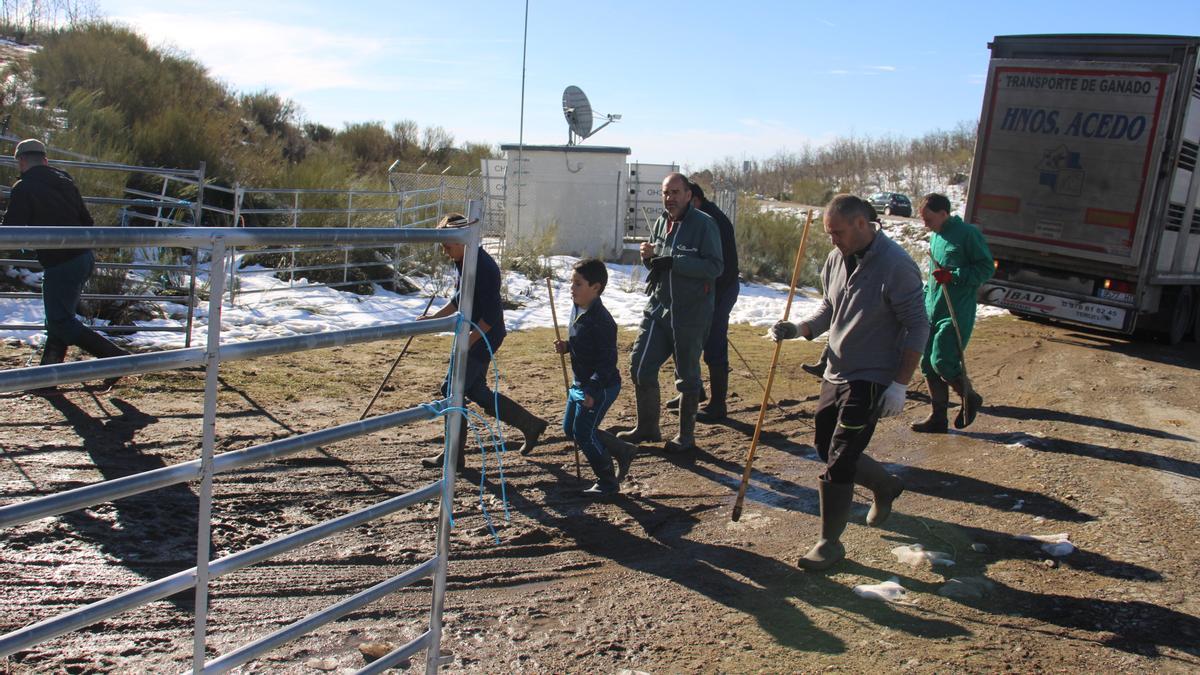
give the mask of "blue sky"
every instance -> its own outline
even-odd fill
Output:
[[[819,145],[837,136],[913,136],[978,118],[991,37],[1030,32],[1200,34],[1200,0],[937,2],[709,1],[649,3],[620,0],[590,3],[530,0],[524,142],[562,144],[568,137],[561,110],[561,92],[570,83],[582,87],[598,112],[622,114],[623,118],[585,142],[632,147],[635,161],[677,162],[694,171],[722,158],[749,159]],[[297,102],[306,118],[340,129],[344,122],[412,119],[422,126],[442,125],[459,141],[517,142],[519,129],[524,0],[362,1],[99,0],[101,14],[141,31],[153,44],[186,51],[237,92],[269,88]]]

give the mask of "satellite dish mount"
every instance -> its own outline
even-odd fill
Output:
[[[563,112],[568,125],[568,146],[573,146],[578,144],[613,122],[622,119],[620,114],[601,115],[605,120],[603,124],[593,129],[594,117],[601,114],[594,112],[587,97],[579,87],[573,85],[566,87],[563,93]]]

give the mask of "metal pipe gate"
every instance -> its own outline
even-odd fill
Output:
[[[0,371],[0,393],[61,384],[204,365],[206,371],[201,453],[200,459],[0,507],[0,529],[192,480],[201,479],[195,567],[0,636],[0,658],[125,611],[194,587],[195,611],[192,673],[223,673],[392,592],[428,577],[433,579],[429,629],[420,636],[363,668],[359,673],[376,673],[426,651],[426,672],[436,672],[444,662],[440,651],[457,449],[461,426],[446,423],[448,445],[442,478],[416,490],[212,561],[208,559],[213,480],[214,475],[335,442],[435,417],[464,404],[465,368],[454,369],[450,396],[428,404],[215,455],[218,373],[222,362],[423,334],[454,331],[455,364],[466,364],[471,311],[480,226],[453,229],[405,228],[356,229],[342,228],[100,228],[54,227],[0,228],[0,247],[37,249],[153,246],[210,249],[211,257],[207,346]],[[222,345],[220,341],[220,321],[229,253],[234,247],[289,244],[392,245],[423,242],[465,244],[459,314],[438,319]],[[440,499],[435,557],[405,572],[206,663],[205,655],[209,580],[435,497]]]

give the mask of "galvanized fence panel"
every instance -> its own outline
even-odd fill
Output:
[[[408,493],[215,560],[208,561],[214,475],[335,442],[434,417],[464,404],[465,368],[453,371],[450,397],[425,405],[273,441],[246,449],[216,454],[218,374],[222,362],[455,329],[455,363],[466,363],[469,324],[460,317],[470,316],[480,227],[452,229],[402,228],[359,229],[355,228],[93,228],[59,227],[0,228],[0,247],[73,248],[155,246],[211,250],[208,332],[205,347],[0,371],[0,393],[92,379],[181,368],[201,364],[206,368],[201,456],[196,460],[0,507],[0,529],[200,478],[196,567],[0,636],[0,657],[189,588],[195,588],[195,614],[192,665],[193,673],[222,673],[422,578],[434,578],[428,631],[359,672],[376,672],[426,650],[426,672],[436,672],[445,661],[440,649],[449,542],[460,425],[447,423],[447,454],[441,479]],[[259,245],[339,245],[382,246],[419,242],[465,244],[460,314],[440,319],[223,345],[220,341],[224,270],[234,248]],[[435,556],[427,562],[206,663],[208,594],[210,580],[437,496],[440,501]]]
[[[444,214],[451,210],[467,211],[470,192],[440,184],[406,191],[258,188],[235,185],[231,188],[209,185],[210,193],[224,194],[232,208],[205,204],[203,210],[238,227],[248,226],[377,228],[382,227],[433,227]],[[402,287],[405,272],[434,273],[433,257],[425,247],[398,244],[390,247],[342,245],[334,247],[308,245],[234,250],[234,262],[229,271],[229,291],[235,302],[240,295],[266,293],[294,288],[301,282],[305,288],[359,288],[372,285]],[[247,278],[268,275],[286,281],[286,285],[247,289]],[[256,270],[247,265],[247,261],[269,263]]]

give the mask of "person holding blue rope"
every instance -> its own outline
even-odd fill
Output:
[[[582,259],[574,265],[571,286],[573,305],[567,341],[555,340],[555,351],[560,354],[570,353],[574,380],[569,390],[563,422],[564,432],[580,447],[597,477],[597,482],[583,491],[584,496],[595,497],[616,494],[631,465],[636,449],[599,427],[606,413],[619,394],[622,381],[617,366],[617,325],[600,298],[609,278],[604,263],[596,258]],[[612,467],[615,458],[618,472]]]
[[[498,352],[506,334],[500,293],[501,285],[500,269],[494,260],[482,247],[478,249],[471,321],[474,325],[469,335],[470,346],[467,359],[464,395],[491,416],[496,415],[501,421],[518,429],[524,435],[524,442],[520,449],[521,454],[528,454],[535,446],[548,423],[529,412],[519,404],[488,387],[489,367],[493,353]],[[461,280],[462,268],[466,245],[458,243],[443,243],[442,248],[444,253],[453,260]],[[460,440],[456,453],[458,471],[465,468],[465,442],[467,425],[466,416],[462,414]],[[468,226],[469,220],[461,214],[451,213],[440,220],[438,228],[452,228]],[[441,318],[458,312],[458,293],[448,303],[434,314],[420,317],[419,319]],[[426,468],[440,468],[443,463],[443,452],[438,455],[420,460]],[[441,388],[442,396],[448,395],[450,381],[448,375]]]

